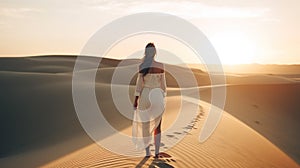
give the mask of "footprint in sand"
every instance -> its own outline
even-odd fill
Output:
[[[259,125],[261,124],[261,122],[257,120],[254,122]]]
[[[183,133],[177,132],[173,132],[174,134],[181,135]]]
[[[192,135],[190,132],[184,131],[182,132],[187,135]]]
[[[165,135],[169,138],[179,139],[175,136],[173,135]]]
[[[259,108],[259,106],[255,104],[252,105],[252,106],[257,109]]]

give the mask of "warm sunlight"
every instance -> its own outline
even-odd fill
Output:
[[[0,147],[0,167],[32,167],[55,168],[94,167],[109,168],[130,167],[143,168],[147,167],[164,168],[208,168],[233,167],[300,168],[300,136],[299,132],[300,100],[300,0],[155,0],[151,1],[139,0],[14,0],[0,0],[0,130],[1,134]]]
[[[253,63],[253,58],[257,53],[257,49],[256,45],[252,39],[244,33],[240,31],[226,31],[215,34],[211,39],[210,39],[216,50],[223,64],[232,64],[249,63]]]

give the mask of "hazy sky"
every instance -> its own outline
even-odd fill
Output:
[[[89,38],[100,28],[117,18],[131,14],[141,12],[163,12],[176,15],[185,19],[197,26],[209,39],[216,49],[222,62],[227,63],[286,63],[291,64],[300,63],[300,9],[300,0],[209,0],[187,1],[176,0],[162,1],[154,0],[150,1],[112,0],[28,0],[0,0],[0,56],[22,56],[46,54],[79,54],[82,48]],[[148,41],[144,38],[136,38],[136,44],[143,39],[142,45],[137,45],[132,47],[143,47]],[[164,45],[163,40],[157,43],[164,47]],[[135,43],[133,39],[129,40],[131,43]],[[174,48],[174,52],[181,53]],[[172,50],[171,46],[167,49]]]

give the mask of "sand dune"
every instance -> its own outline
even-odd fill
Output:
[[[202,110],[191,124],[192,129],[184,139],[174,147],[168,150],[167,139],[161,148],[166,150],[165,157],[158,160],[120,156],[110,152],[98,146],[90,139],[81,126],[77,118],[72,99],[71,84],[73,69],[76,57],[70,56],[43,56],[39,57],[13,58],[0,58],[1,111],[0,128],[2,133],[0,148],[0,167],[18,167],[22,166],[31,167],[41,166],[50,167],[70,167],[74,166],[89,167],[156,167],[264,167],[296,167],[300,166],[289,157],[291,157],[299,163],[299,157],[298,146],[299,136],[296,129],[300,126],[296,120],[299,116],[299,98],[300,84],[289,76],[254,75],[228,76],[229,82],[226,106],[226,111],[219,126],[211,138],[203,144],[198,143],[199,132],[210,106],[210,84],[209,75],[203,71],[194,69],[193,71],[199,85],[206,87],[200,91],[201,99],[207,102],[201,102]],[[102,59],[96,78],[96,94],[107,120],[118,130],[130,134],[131,121],[122,117],[114,106],[110,94],[110,81],[115,69],[119,64],[120,60]],[[168,128],[177,115],[176,104],[180,100],[177,79],[179,77],[185,78],[185,74],[190,70],[177,66],[167,65],[167,69],[172,72],[176,72],[176,76],[167,73],[168,93],[168,106],[164,117],[163,130]],[[140,60],[127,60],[122,62],[122,66],[117,68],[135,69]],[[168,138],[174,138],[181,135],[184,130],[179,130]],[[135,78],[131,80],[130,94],[133,94]],[[86,57],[85,64],[96,60],[92,57]],[[187,81],[181,84],[188,89],[192,85]],[[87,69],[77,73],[84,73],[91,70]]]
[[[275,146],[263,137],[258,134],[253,130],[227,113],[224,114],[220,124],[211,138],[206,142],[202,144],[198,142],[199,132],[210,106],[208,103],[201,102],[202,109],[194,120],[191,121],[190,125],[193,129],[188,134],[180,143],[163,154],[164,157],[156,160],[152,158],[134,158],[117,155],[103,149],[95,144],[90,145],[71,154],[59,159],[45,165],[45,167],[76,167],[80,166],[85,167],[164,167],[297,167],[297,164]],[[179,130],[168,137],[169,138],[175,138],[180,134],[184,134],[184,130]],[[167,101],[172,104],[176,104],[176,99]],[[168,148],[168,144],[163,144],[162,148]],[[164,118],[168,118],[168,116],[164,116]],[[241,136],[236,136],[238,134]]]
[[[259,75],[255,74],[257,75],[238,75],[240,76],[232,75],[227,75],[227,83],[230,84],[241,85],[241,84],[245,85],[254,84],[284,84],[297,83],[297,79],[280,76],[274,75]]]

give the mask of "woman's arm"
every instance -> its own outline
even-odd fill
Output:
[[[164,93],[164,97],[166,97],[167,93],[167,89],[166,91],[167,86],[166,82],[165,69],[164,64],[162,64],[162,70],[161,85],[161,89],[162,89]]]
[[[140,95],[143,88],[143,77],[141,73],[138,73],[136,84],[136,87],[134,95],[135,97],[134,104],[134,108],[137,108],[138,104],[138,100]]]
[[[166,82],[165,71],[162,75],[161,80],[161,88],[164,92],[164,96],[166,97],[167,93],[167,89],[166,91],[167,86]]]

